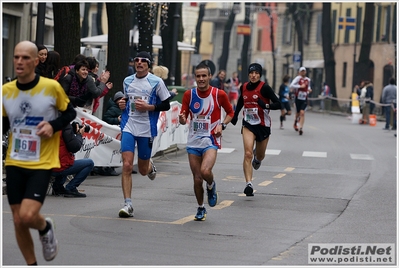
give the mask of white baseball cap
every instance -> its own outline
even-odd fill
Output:
[[[299,71],[306,71],[306,68],[302,66],[302,67],[299,68]]]

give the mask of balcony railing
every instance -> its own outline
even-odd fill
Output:
[[[231,9],[205,9],[205,12],[203,20],[205,21],[214,22],[223,22],[227,21],[231,11]]]

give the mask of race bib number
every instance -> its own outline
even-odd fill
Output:
[[[194,135],[199,136],[210,136],[211,130],[211,121],[209,116],[198,116],[193,119],[192,128]]]
[[[36,129],[32,127],[15,127],[13,130],[12,141],[12,145],[11,150],[10,157],[15,160],[28,161],[39,161],[40,157],[40,143],[41,139],[36,133]]]
[[[259,118],[258,112],[258,108],[245,108],[244,111],[244,120],[249,123],[249,124],[254,125],[261,123],[260,116]]]
[[[129,96],[130,106],[130,112],[131,116],[135,111],[136,110],[135,108],[135,104],[136,100],[140,99],[146,101],[146,102],[148,101],[148,97],[146,96]]]
[[[303,91],[299,91],[298,94],[298,99],[301,100],[306,100],[307,96],[307,92]]]

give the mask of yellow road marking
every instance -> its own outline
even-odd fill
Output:
[[[171,222],[171,224],[177,224],[182,225],[188,222],[190,222],[194,220],[195,216],[196,215],[192,215],[188,216],[184,218]]]
[[[274,181],[265,181],[259,184],[257,185],[262,186],[266,186],[272,183]]]
[[[214,207],[211,209],[222,209],[226,207],[231,206],[231,204],[235,201],[229,200],[224,200]]]
[[[243,179],[242,177],[234,176],[227,176],[221,180],[228,181],[242,181]]]
[[[281,178],[287,175],[283,173],[281,173],[276,175],[272,178]]]
[[[284,171],[289,172],[294,170],[296,168],[291,167],[287,167]]]

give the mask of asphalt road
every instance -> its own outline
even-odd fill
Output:
[[[223,149],[219,151],[217,162],[213,170],[219,194],[219,204],[212,209],[206,204],[208,212],[206,222],[193,221],[197,206],[193,191],[193,182],[184,145],[178,145],[177,151],[154,158],[158,173],[154,181],[137,174],[133,175],[133,201],[135,217],[127,219],[118,218],[118,212],[124,202],[119,177],[90,176],[79,188],[87,194],[87,198],[68,198],[48,196],[42,209],[42,213],[53,218],[56,225],[56,234],[60,246],[58,255],[52,262],[46,262],[43,258],[37,231],[32,231],[39,265],[148,266],[182,265],[187,266],[209,265],[216,266],[263,266],[308,265],[308,243],[395,243],[397,239],[397,182],[397,142],[393,131],[384,131],[382,121],[375,126],[353,124],[347,117],[307,112],[303,136],[299,136],[292,127],[293,116],[287,118],[284,131],[279,129],[279,111],[272,111],[272,132],[265,158],[260,169],[254,172],[255,197],[246,197],[243,193],[245,182],[242,169],[243,149],[239,123],[235,126],[229,125],[224,132],[222,144]],[[2,265],[25,265],[24,260],[16,244],[10,209],[5,195],[3,195]]]

